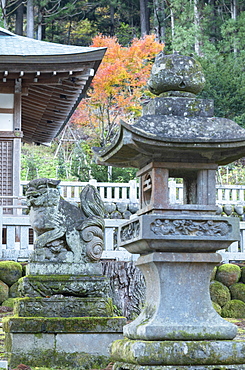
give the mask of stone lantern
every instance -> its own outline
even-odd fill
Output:
[[[210,275],[215,265],[221,262],[221,257],[216,251],[226,248],[234,241],[239,240],[239,219],[220,216],[216,205],[215,180],[218,165],[228,163],[245,155],[245,130],[229,119],[213,117],[213,102],[209,100],[197,99],[196,94],[202,90],[205,80],[199,63],[192,58],[176,54],[168,55],[161,53],[157,56],[148,85],[150,91],[160,96],[153,99],[144,107],[142,117],[131,125],[121,121],[119,133],[110,146],[104,149],[95,149],[98,163],[124,167],[131,166],[139,168],[140,190],[141,194],[139,215],[125,223],[120,230],[120,244],[130,252],[140,254],[137,264],[142,271],[146,281],[146,302],[141,314],[132,322],[124,327],[125,339],[114,342],[111,351],[115,362],[114,369],[205,370],[232,370],[245,369],[245,344],[234,340],[237,331],[236,326],[221,318],[213,308],[209,293]],[[183,179],[184,199],[183,204],[170,203],[168,185],[169,178],[179,178]]]

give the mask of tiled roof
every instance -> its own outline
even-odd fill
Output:
[[[0,55],[10,56],[40,56],[61,55],[65,55],[87,53],[92,52],[99,49],[99,48],[84,47],[59,44],[42,41],[37,40],[22,36],[16,35],[0,27]]]
[[[86,93],[105,53],[106,48],[71,46],[40,41],[29,38],[16,35],[0,27],[0,90],[9,93],[13,92],[16,85],[22,92],[21,125],[23,133],[23,140],[28,142],[45,143],[49,143],[62,129],[69,119],[79,103]]]

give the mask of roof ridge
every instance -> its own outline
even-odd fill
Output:
[[[10,31],[5,29],[1,27],[0,28],[0,36],[6,35],[7,36],[14,36],[15,34],[11,32]]]

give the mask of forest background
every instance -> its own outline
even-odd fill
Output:
[[[87,181],[91,178],[95,178],[99,181],[127,181],[135,177],[135,169],[109,169],[93,164],[91,146],[106,145],[116,132],[120,118],[130,123],[141,114],[141,107],[151,96],[145,87],[155,55],[162,49],[166,53],[177,52],[197,58],[203,67],[206,79],[206,86],[198,97],[213,99],[215,104],[215,115],[232,119],[245,128],[245,0],[102,0],[98,1],[80,0],[1,0],[1,17],[0,26],[18,34],[47,41],[84,46],[106,46],[108,49],[86,98],[80,104],[65,130],[59,137],[55,139],[50,147],[37,146],[24,144],[22,150],[22,180],[28,180],[38,177],[57,177],[63,180],[72,180]],[[220,168],[218,179],[221,183],[245,184],[244,159]]]

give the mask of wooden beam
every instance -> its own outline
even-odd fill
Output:
[[[14,113],[14,109],[2,108],[0,106],[0,113],[7,114],[13,114]]]
[[[0,89],[1,93],[7,94],[10,93],[14,93],[14,83],[11,83],[11,85],[8,84],[7,86],[6,83],[2,83],[0,80]]]
[[[94,62],[78,62],[72,63],[71,61],[66,63],[56,63],[54,60],[54,63],[33,63],[35,64],[27,63],[20,64],[10,63],[0,63],[0,72],[3,71],[18,73],[20,72],[20,69],[25,72],[35,72],[36,74],[37,69],[37,65],[38,67],[38,71],[48,73],[53,73],[54,71],[59,72],[69,72],[70,70],[75,71],[84,71],[85,69],[89,69],[94,67]]]

